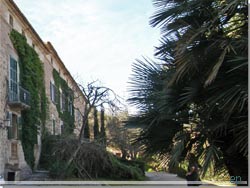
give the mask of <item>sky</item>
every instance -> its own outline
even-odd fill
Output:
[[[154,14],[154,8],[152,4],[152,0],[44,0],[40,1],[28,0],[14,0],[17,5],[21,10],[44,42],[50,41],[55,48],[65,65],[77,82],[84,84],[96,80],[100,80],[103,85],[112,89],[120,96],[124,98],[128,98],[128,83],[131,72],[131,66],[135,59],[141,59],[145,57],[153,58],[154,46],[157,46],[160,36],[158,28],[152,28],[149,24],[149,18]]]

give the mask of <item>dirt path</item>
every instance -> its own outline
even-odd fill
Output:
[[[186,180],[177,176],[176,174],[172,174],[164,172],[146,172],[146,177],[148,177],[148,180],[151,181],[185,181],[186,183]]]
[[[146,177],[149,178],[145,181],[156,181],[156,184],[167,185],[173,186],[174,185],[178,187],[180,187],[187,186],[187,182],[186,179],[178,177],[176,174],[172,174],[165,172],[146,172]],[[208,182],[202,182],[202,185],[197,186],[200,187],[213,187],[216,186]]]
[[[175,174],[172,174],[164,172],[146,172],[147,181],[151,181],[150,184],[152,183],[156,185],[167,186],[175,186],[182,187],[187,185],[187,181],[184,179],[179,177]]]

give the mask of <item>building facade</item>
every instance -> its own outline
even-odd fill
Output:
[[[17,6],[13,0],[0,0],[0,176],[3,175],[5,180],[24,180],[32,171],[25,158],[22,140],[26,138],[26,135],[22,135],[22,129],[29,123],[22,120],[22,115],[32,110],[31,104],[34,99],[33,93],[23,86],[20,75],[21,71],[24,78],[32,75],[25,75],[25,71],[20,66],[20,59],[18,51],[13,44],[10,36],[13,29],[26,38],[27,43],[37,53],[44,71],[43,80],[46,98],[46,115],[45,128],[48,134],[60,135],[68,130],[77,135],[81,126],[82,118],[85,102],[85,98],[77,84],[65,66],[54,48],[50,42],[44,43]],[[36,143],[34,146],[34,159],[35,157],[34,167],[37,166],[41,152],[41,142],[42,126],[39,122],[37,125],[38,131]],[[65,119],[67,114],[68,119]]]

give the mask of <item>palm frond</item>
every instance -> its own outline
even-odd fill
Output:
[[[206,87],[212,83],[215,79],[218,73],[220,68],[222,65],[222,64],[224,61],[226,55],[229,51],[230,48],[227,46],[223,51],[219,57],[218,60],[213,67],[210,72],[206,81],[205,80],[205,84],[204,86]]]
[[[248,117],[246,116],[242,116],[244,117],[237,118],[241,121],[237,124],[234,124],[230,130],[228,131],[231,133],[235,134],[233,142],[229,150],[232,150],[236,148],[237,150],[243,154],[243,156],[247,157],[248,155]]]
[[[219,90],[218,89],[216,86],[217,85],[213,86],[213,90],[215,90],[215,91],[212,96],[211,96],[207,99],[207,103],[213,106],[219,105],[219,107],[225,114],[225,118],[226,118],[230,117],[233,113],[234,112],[242,112],[247,105],[248,99],[248,93],[247,89],[245,85],[241,85],[237,84],[228,88],[227,87],[223,88],[223,92]]]
[[[192,0],[188,1],[176,0],[152,0],[157,10],[150,20],[150,24],[154,27],[158,26],[161,30],[161,37],[160,44],[156,49],[155,57],[163,61],[163,65],[159,65],[150,60],[137,61],[133,68],[130,91],[132,95],[128,101],[137,107],[140,111],[138,124],[146,125],[137,139],[143,144],[145,152],[156,154],[167,154],[166,160],[172,166],[178,164],[188,152],[195,150],[203,165],[202,172],[203,177],[209,167],[223,167],[221,160],[228,166],[227,160],[231,160],[236,154],[245,159],[248,153],[248,138],[247,133],[248,127],[246,118],[239,118],[248,114],[248,43],[247,26],[248,20],[247,11],[247,4],[245,0],[229,0],[225,1],[203,0]],[[178,133],[184,130],[183,124],[192,121],[196,126],[193,136]],[[194,113],[191,121],[188,112],[191,108]]]
[[[204,176],[209,167],[215,167],[215,165],[214,165],[216,161],[220,160],[220,158],[222,154],[221,152],[215,145],[211,144],[211,145],[204,149],[204,150],[201,156],[201,161],[202,167],[201,172],[201,176]]]
[[[175,136],[175,142],[173,144],[170,155],[171,156],[168,164],[170,168],[175,166],[179,164],[180,160],[180,158],[182,155],[188,140],[189,134],[186,133],[188,132],[181,131],[179,132],[177,132]]]

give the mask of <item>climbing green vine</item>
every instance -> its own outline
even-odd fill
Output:
[[[69,134],[73,133],[74,127],[74,119],[75,121],[74,114],[73,106],[74,102],[74,98],[72,89],[70,89],[66,81],[60,77],[60,74],[54,68],[53,71],[53,76],[56,88],[57,97],[56,98],[56,105],[59,116],[62,121],[63,121],[64,129],[62,133],[63,134]],[[61,106],[63,102],[64,106],[64,107]],[[61,93],[60,91],[61,88]],[[63,98],[61,97],[64,96]]]
[[[19,58],[20,81],[20,85],[30,92],[30,107],[28,110],[22,111],[22,118],[24,123],[22,129],[22,144],[26,162],[33,168],[34,166],[34,146],[37,142],[38,127],[40,127],[44,130],[46,118],[47,118],[47,100],[45,91],[44,76],[44,71],[43,66],[36,51],[30,46],[29,46],[25,37],[13,29],[10,34],[10,38],[14,46],[17,51]]]

